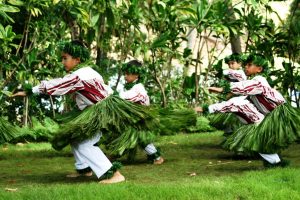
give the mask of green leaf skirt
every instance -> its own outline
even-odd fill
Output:
[[[242,152],[249,153],[253,152],[266,153],[277,153],[286,148],[292,143],[300,138],[300,110],[292,107],[290,104],[286,103],[281,105],[280,105],[265,117],[265,118],[261,123],[257,124],[253,124],[245,125],[236,130],[233,134],[228,137],[222,144],[225,149],[237,152]]]
[[[124,100],[114,95],[110,95],[110,96],[92,106],[87,108],[79,115],[73,119],[62,125],[59,131],[55,133],[51,142],[53,149],[60,150],[69,144],[81,142],[92,137],[100,131],[104,133],[105,137],[109,138],[108,145],[118,148],[113,150],[122,154],[124,148],[132,147],[139,136],[139,132],[148,131],[154,131],[159,125],[157,117],[154,111],[150,107],[137,104]],[[124,144],[126,147],[118,145],[117,144]],[[150,134],[148,134],[150,138],[154,137]],[[134,134],[132,130],[136,131]],[[124,133],[130,133],[127,135]]]
[[[159,129],[160,135],[173,135],[181,131],[185,130],[191,126],[195,126],[197,122],[197,116],[196,112],[192,109],[186,108],[157,108],[157,110],[159,118],[160,125]]]
[[[16,127],[11,124],[6,120],[4,118],[0,117],[0,145],[4,143],[8,142],[17,137],[20,136],[19,132],[21,131]]]
[[[232,130],[235,130],[242,126],[243,124],[234,113],[215,113],[217,114],[212,114],[208,116],[209,122],[210,120],[210,125],[218,129],[222,130],[226,128],[231,127]]]

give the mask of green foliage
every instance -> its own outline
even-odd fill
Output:
[[[1,1],[0,4],[0,16],[6,21],[10,22],[14,22],[14,20],[6,13],[15,13],[20,11],[18,7],[15,6],[22,5],[22,1],[14,0],[12,2],[12,0],[8,2],[13,5],[8,5],[4,3],[6,2]]]
[[[15,127],[2,117],[0,117],[0,145],[4,143],[9,142],[14,139],[21,135],[20,134],[19,129]]]
[[[59,130],[59,124],[54,121],[51,118],[47,117],[42,120],[42,122],[35,117],[32,117],[32,123],[31,127],[24,127],[17,130],[22,134],[22,135],[15,140],[14,141],[14,142],[19,141],[19,142],[24,141],[32,141],[36,142],[45,141],[50,141],[53,136],[53,134]]]
[[[207,117],[202,116],[198,116],[197,119],[196,125],[188,127],[187,126],[187,131],[190,132],[209,132],[216,131],[216,129],[211,126],[210,123],[209,119],[205,118]]]
[[[173,135],[181,131],[185,131],[190,128],[189,127],[197,125],[196,124],[197,120],[195,111],[191,109],[175,108],[165,108],[159,110],[160,127],[159,130],[161,135]]]
[[[169,104],[180,102],[191,104],[199,97],[203,103],[212,99],[201,86],[207,86],[208,80],[216,75],[212,70],[213,63],[219,58],[218,49],[211,45],[207,52],[202,51],[196,52],[188,48],[182,49],[182,44],[188,40],[188,34],[190,30],[197,30],[197,34],[201,41],[206,41],[206,37],[212,38],[226,46],[229,42],[232,35],[239,36],[246,36],[246,52],[256,52],[264,55],[272,62],[274,56],[288,57],[291,64],[284,64],[284,70],[271,69],[271,75],[276,77],[274,83],[287,97],[288,91],[296,91],[299,86],[299,71],[294,63],[299,61],[299,13],[297,7],[297,0],[292,3],[290,10],[290,15],[280,28],[276,27],[270,18],[272,11],[267,0],[258,1],[248,0],[240,4],[232,4],[232,1],[187,1],[166,0],[154,1],[111,1],[103,0],[91,1],[69,0],[25,0],[0,1],[0,90],[6,92],[14,92],[21,89],[20,86],[28,83],[34,86],[42,80],[60,77],[65,74],[63,70],[57,48],[59,42],[74,39],[81,39],[87,42],[98,70],[107,81],[112,76],[121,76],[120,67],[126,60],[133,58],[142,60],[146,71],[146,86],[153,103],[165,106]],[[36,98],[30,98],[28,111],[22,99],[9,99],[2,92],[0,96],[1,112],[15,123],[23,123],[20,116],[35,116],[39,118],[53,115],[65,101],[53,98],[53,108],[43,108],[50,103],[50,97]],[[201,58],[206,54],[209,61],[206,74],[202,74],[199,84],[193,79],[187,86],[186,69],[181,70],[174,64],[175,60],[185,66],[203,66]],[[198,56],[195,60],[192,56],[195,52]]]
[[[115,138],[122,137],[123,131],[129,130],[132,128],[138,131],[145,130],[154,130],[157,125],[156,115],[154,115],[148,107],[137,104],[129,102],[111,94],[110,96],[90,107],[85,109],[83,112],[74,119],[65,124],[61,129],[56,132],[55,136],[52,141],[52,144],[55,149],[60,150],[70,143],[75,142],[79,142],[92,137],[100,131],[109,132],[108,137],[114,136]],[[113,142],[110,139],[109,142]]]

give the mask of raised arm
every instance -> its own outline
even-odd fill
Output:
[[[62,95],[75,92],[76,91],[84,89],[84,86],[78,75],[74,74],[69,74],[62,78],[53,79],[48,81],[42,81],[41,84],[36,86],[32,88],[32,92],[38,94],[43,93],[41,94],[58,95]]]
[[[239,82],[235,82],[230,84],[230,92],[234,94],[245,95],[254,95],[261,94],[265,92],[266,86],[264,86],[262,80],[259,79],[261,78],[256,78],[256,77],[251,80],[247,80]]]

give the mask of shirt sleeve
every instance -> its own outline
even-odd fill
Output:
[[[253,80],[248,80],[237,82],[230,83],[230,87],[231,91],[233,94],[246,95],[255,95],[264,93],[265,89],[265,88],[262,84],[258,79],[251,79]]]
[[[243,81],[248,79],[247,78],[243,70],[237,70],[227,69],[229,70],[224,70],[223,73],[225,76],[228,76],[228,78],[239,81]]]
[[[208,108],[210,113],[219,113],[217,112],[224,113],[236,113],[242,114],[244,120],[255,123],[260,122],[264,119],[264,115],[258,111],[256,107],[251,103],[243,97],[234,97],[228,101],[224,101],[220,103],[210,105]]]
[[[135,85],[135,86],[130,89],[131,90],[124,91],[119,93],[120,98],[136,103],[141,103],[145,104],[145,99],[147,99],[147,95],[146,92],[143,87],[139,85]]]
[[[84,85],[78,76],[79,75],[73,74],[69,74],[62,78],[53,79],[48,81],[42,81],[40,85],[33,87],[32,92],[36,94],[41,94],[58,95],[62,95],[75,92],[79,90],[80,90],[84,89]]]
[[[238,112],[238,108],[233,101],[224,101],[219,103],[213,104],[208,107],[209,113],[219,113],[217,112],[225,113],[234,112]]]

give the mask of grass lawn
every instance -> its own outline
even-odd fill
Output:
[[[110,185],[98,185],[96,177],[69,179],[64,176],[73,171],[74,160],[69,147],[60,152],[54,151],[48,143],[31,143],[20,146],[12,145],[0,146],[0,200],[19,199],[53,200],[68,199],[72,200],[101,199],[177,199],[231,199],[235,200],[262,199],[300,199],[300,144],[291,145],[289,149],[281,153],[285,159],[291,160],[291,165],[287,168],[265,169],[260,159],[248,160],[250,159],[236,160],[232,159],[232,153],[222,150],[218,144],[222,139],[221,132],[213,133],[183,134],[161,137],[157,144],[161,148],[166,162],[158,167],[147,163],[145,154],[140,150],[134,163],[123,162],[124,166],[121,171],[126,178],[126,182]]]

